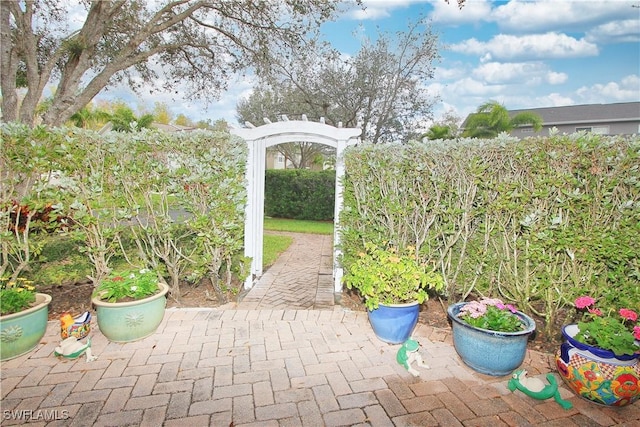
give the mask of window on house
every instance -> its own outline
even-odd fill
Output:
[[[592,133],[601,134],[608,134],[609,132],[609,127],[607,126],[600,126],[596,127],[592,127]]]
[[[576,127],[576,132],[582,131],[593,132],[591,133],[602,134],[608,134],[609,132],[609,127],[607,126],[590,126],[588,127]]]
[[[280,164],[284,164],[285,160],[284,155],[280,154],[278,154],[277,158],[277,162]]]

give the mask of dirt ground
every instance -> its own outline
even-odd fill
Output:
[[[52,296],[52,301],[49,307],[49,320],[58,320],[62,313],[69,312],[75,315],[88,311],[94,312],[91,302],[91,295],[93,288],[92,283],[80,283],[38,289]],[[181,287],[182,295],[179,302],[169,296],[167,303],[167,307],[217,307],[221,305],[215,295],[211,286],[204,285],[196,286],[186,285]],[[450,328],[446,312],[447,302],[436,298],[432,298],[423,305],[419,318],[419,322],[435,327]],[[561,336],[543,336],[541,319],[536,319],[538,330],[533,338],[529,343],[530,348],[540,351],[554,354],[561,344]],[[341,305],[351,310],[364,312],[365,308],[356,293],[346,290],[341,294]]]

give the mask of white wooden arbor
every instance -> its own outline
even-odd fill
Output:
[[[286,120],[273,123],[266,120],[267,124],[257,127],[247,123],[248,128],[232,129],[232,133],[244,139],[248,146],[248,154],[246,176],[248,201],[245,211],[245,233],[244,237],[245,255],[251,258],[251,271],[245,283],[245,289],[251,288],[256,280],[262,276],[263,270],[264,195],[265,177],[266,148],[283,143],[292,142],[309,142],[327,145],[336,149],[336,176],[334,222],[333,270],[334,288],[335,292],[340,292],[342,288],[342,278],[343,272],[338,260],[339,252],[337,248],[339,241],[339,215],[343,204],[342,191],[342,178],[344,174],[343,152],[346,147],[355,143],[361,132],[359,128],[345,128],[326,125],[322,119],[320,123],[307,121],[304,115],[302,121]]]

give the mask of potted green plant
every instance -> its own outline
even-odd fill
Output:
[[[368,312],[369,320],[377,337],[383,341],[395,344],[406,341],[417,323],[420,305],[428,299],[428,290],[439,291],[444,288],[444,278],[425,262],[420,260],[413,247],[408,247],[403,250],[393,246],[382,247],[368,241],[353,263],[345,266],[344,282],[348,289],[356,289],[363,299]]]
[[[448,307],[448,316],[451,321],[454,347],[464,363],[478,372],[495,376],[501,376],[508,375],[522,364],[526,355],[527,341],[536,328],[535,321],[524,313],[517,310],[513,304],[505,304],[502,300],[495,298],[483,298],[479,300],[453,304]]]
[[[0,360],[8,360],[27,353],[34,349],[45,334],[48,318],[48,307],[51,301],[51,296],[43,293],[37,293],[35,287],[28,281],[23,278],[19,278],[15,281],[10,281],[6,278],[0,281]]]
[[[159,277],[155,271],[146,269],[130,269],[126,270],[113,272],[101,281],[95,290],[91,301],[96,308],[98,328],[110,340],[116,342],[129,342],[144,338],[154,333],[162,321],[166,304],[166,295],[169,289],[168,285],[159,280]]]
[[[579,396],[595,403],[611,406],[623,406],[636,402],[640,397],[640,325],[637,311],[626,308],[604,310],[597,307],[595,299],[589,296],[581,296],[575,300],[575,306],[581,315],[578,322],[563,326],[562,331],[564,340],[556,356],[556,364],[560,375],[568,386]]]

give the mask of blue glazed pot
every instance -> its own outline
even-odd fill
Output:
[[[130,342],[145,338],[153,334],[163,320],[166,304],[166,297],[169,287],[163,283],[159,283],[160,292],[149,297],[137,301],[111,303],[103,301],[96,295],[91,299],[96,309],[98,326],[103,335],[111,341],[116,342]]]
[[[519,311],[515,314],[526,324],[525,330],[516,332],[499,332],[473,327],[457,317],[460,310],[466,303],[458,303],[449,306],[447,312],[452,324],[452,329],[454,346],[458,354],[466,365],[481,373],[494,376],[502,376],[509,375],[523,363],[526,354],[527,344],[530,335],[535,331],[536,325],[534,320],[525,314]]]
[[[368,312],[368,318],[375,334],[382,341],[392,344],[397,344],[404,343],[411,335],[417,323],[419,314],[420,306],[416,301],[411,303],[388,305],[380,304],[378,308]]]
[[[52,299],[50,295],[38,293],[36,293],[36,300],[34,306],[26,310],[16,313],[3,316],[0,317],[0,360],[7,360],[12,359],[32,351],[39,343],[46,331],[48,319],[48,307]]]

